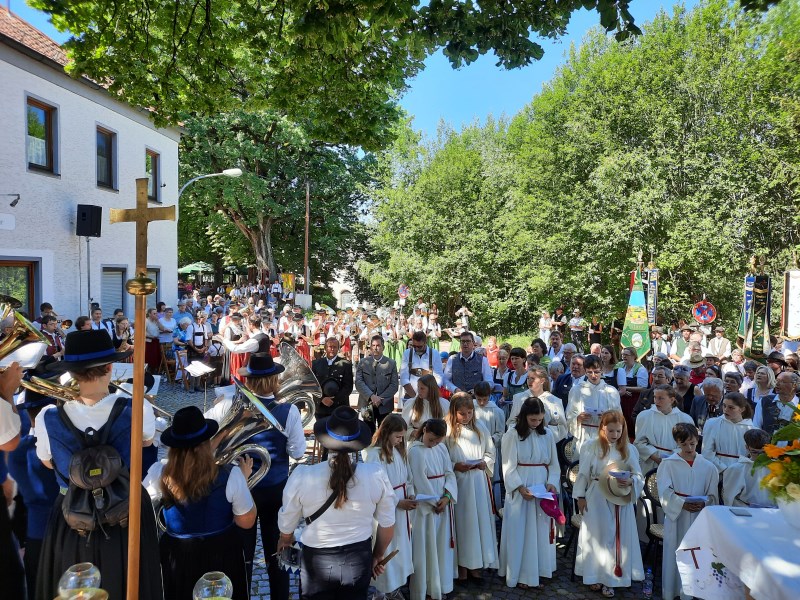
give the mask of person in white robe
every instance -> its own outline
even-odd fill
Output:
[[[665,516],[663,546],[662,579],[662,598],[672,599],[679,594],[682,600],[690,600],[691,596],[684,594],[675,556],[678,546],[699,512],[705,506],[717,504],[718,486],[719,475],[715,466],[695,451],[698,441],[698,431],[694,425],[680,423],[674,427],[674,437],[680,451],[662,460],[657,472],[657,480],[660,500]],[[695,496],[706,497],[706,501],[688,502],[684,499]]]
[[[747,450],[744,440],[744,433],[754,427],[751,418],[751,407],[745,396],[737,392],[733,392],[725,395],[722,402],[723,415],[708,419],[703,427],[702,444],[702,455],[716,466],[721,475],[727,467],[738,462],[739,458],[747,455]]]
[[[771,507],[775,506],[775,502],[770,496],[768,490],[761,487],[760,483],[769,472],[768,467],[760,467],[753,471],[753,462],[763,451],[764,445],[770,442],[770,436],[766,431],[759,429],[751,429],[743,433],[748,455],[739,458],[739,461],[727,467],[724,477],[722,495],[723,493],[723,504],[730,506]]]
[[[426,421],[432,418],[444,419],[449,411],[449,402],[439,397],[439,388],[433,375],[424,375],[417,381],[417,396],[412,399],[406,400],[401,413],[404,419],[409,426],[407,437],[409,441],[415,430],[419,429]],[[438,404],[440,409],[434,415],[431,404]]]
[[[447,447],[442,443],[448,431],[444,420],[430,419],[417,431],[408,451],[409,467],[417,498],[433,496],[434,500],[419,501],[412,517],[412,556],[414,571],[410,578],[410,600],[425,600],[427,596],[435,600],[440,600],[452,591],[455,569],[455,539],[453,503],[457,502],[458,487]]]
[[[507,586],[524,589],[540,587],[540,577],[551,578],[556,569],[555,525],[553,519],[542,510],[539,499],[535,498],[530,490],[533,486],[542,485],[550,492],[557,492],[560,473],[554,434],[543,423],[545,417],[543,403],[534,397],[524,403],[519,416],[520,423],[505,434],[502,441],[503,457],[503,474],[507,493],[501,532],[499,574],[505,578]]]
[[[509,416],[506,424],[507,428],[513,427],[516,422],[522,403],[531,396],[540,398],[545,409],[545,424],[553,433],[557,443],[569,435],[569,428],[561,400],[549,392],[550,380],[546,368],[538,365],[528,369],[528,391],[515,394]]]
[[[576,438],[576,450],[580,451],[585,443],[597,438],[600,416],[607,411],[621,409],[619,391],[602,381],[602,368],[599,361],[596,357],[588,356],[584,362],[586,379],[570,389],[568,404],[566,410],[566,418],[570,433]]]
[[[673,426],[680,422],[692,424],[693,422],[690,416],[680,410],[678,406],[682,399],[677,394],[672,386],[665,384],[656,387],[653,394],[654,402],[652,407],[639,413],[636,420],[636,436],[634,442],[640,457],[640,467],[643,475],[656,468],[664,458],[673,454],[677,448],[672,434]]]
[[[494,444],[488,431],[476,421],[472,397],[468,393],[459,392],[452,397],[448,417],[448,432],[447,445],[458,485],[458,502],[455,506],[456,550],[459,581],[467,580],[468,572],[471,578],[480,579],[480,570],[498,567],[495,513],[490,477],[494,469],[495,455]]]
[[[631,586],[632,581],[644,580],[644,572],[635,516],[635,504],[643,488],[643,480],[639,465],[639,457],[635,446],[629,443],[623,414],[617,409],[605,412],[600,418],[597,437],[585,442],[580,450],[579,471],[573,492],[583,519],[579,532],[575,568],[575,572],[592,591],[601,591],[606,598],[614,596],[614,588]],[[618,485],[631,488],[624,505],[618,504],[607,499],[601,486],[601,478],[606,485],[607,472],[610,468],[629,472],[629,477],[618,480]]]
[[[396,504],[394,535],[384,554],[398,550],[398,554],[385,565],[385,571],[374,579],[374,585],[379,592],[390,594],[406,584],[407,579],[413,572],[411,537],[411,516],[418,505],[414,500],[414,489],[410,471],[407,464],[405,454],[405,435],[407,428],[405,421],[398,415],[390,414],[383,421],[376,434],[373,445],[362,451],[363,460],[367,463],[373,462],[381,464],[389,479],[394,491]],[[391,450],[391,455],[387,456],[387,450]]]
[[[506,430],[505,415],[503,410],[490,400],[491,388],[486,382],[479,382],[475,387],[475,393],[476,397],[474,403],[476,421],[483,425],[488,431],[492,439],[495,449],[495,466],[492,475],[492,485],[496,507],[501,507],[500,500],[501,492],[499,484],[502,476],[501,467],[501,440]]]

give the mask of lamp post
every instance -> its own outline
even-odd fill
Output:
[[[238,168],[232,168],[230,169],[226,169],[221,172],[217,173],[201,175],[193,178],[186,182],[180,189],[178,195],[178,201],[182,194],[188,186],[198,180],[213,177],[224,176],[226,177],[237,178],[242,175],[242,170]]]

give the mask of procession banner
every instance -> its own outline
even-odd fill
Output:
[[[295,273],[281,273],[281,283],[285,294],[290,291],[295,292]]]
[[[755,280],[755,275],[748,274],[745,278],[744,283],[744,289],[743,302],[737,336],[742,340],[746,337],[752,310],[753,291]]]
[[[656,325],[657,317],[658,291],[658,284],[659,268],[652,267],[647,269],[646,273],[647,275],[645,288],[647,292],[646,297],[648,319],[649,325]]]
[[[795,340],[800,339],[800,270],[794,269],[785,272],[784,277],[784,286],[782,308],[781,335],[784,339]]]
[[[620,343],[624,347],[633,347],[637,352],[637,356],[640,361],[651,349],[648,318],[644,292],[642,284],[641,273],[637,268],[634,277],[634,281],[631,291]]]
[[[743,347],[743,353],[746,357],[761,361],[765,360],[770,350],[770,337],[768,315],[768,308],[770,303],[771,287],[770,276],[760,275],[755,277],[753,292],[753,297],[751,313]]]

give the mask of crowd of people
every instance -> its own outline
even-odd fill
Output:
[[[320,304],[310,318],[278,294],[236,294],[196,296],[150,310],[144,328],[151,372],[161,369],[165,346],[216,366],[218,381],[239,378],[279,424],[248,439],[269,454],[270,467],[263,479],[251,480],[266,457],[241,457],[235,464],[217,465],[212,439],[232,407],[232,398],[221,398],[205,415],[193,405],[179,410],[160,438],[167,457],[149,466],[142,484],[131,482],[130,490],[152,500],[142,507],[140,598],[189,598],[195,581],[206,571],[222,570],[233,580],[234,598],[249,598],[258,525],[267,558],[271,599],[288,599],[293,547],[300,540],[302,598],[366,598],[370,584],[387,597],[401,598],[405,587],[413,600],[441,599],[458,587],[479,586],[495,570],[508,587],[542,590],[557,570],[556,542],[569,535],[577,538],[574,572],[590,590],[606,597],[645,578],[643,542],[652,538],[651,514],[660,508],[645,498],[645,485],[654,477],[663,520],[662,597],[683,597],[674,552],[695,517],[708,504],[770,506],[752,462],[798,404],[798,359],[790,342],[775,340],[765,364],[747,360],[719,326],[713,332],[683,324],[652,328],[652,353],[640,359],[635,348],[620,348],[614,327],[583,321],[578,310],[570,322],[560,308],[543,314],[539,334],[525,349],[482,338],[475,332],[475,316],[463,306],[453,328],[442,328],[435,304],[371,311],[352,306],[338,312]],[[0,510],[0,545],[20,598],[52,599],[61,573],[73,563],[89,561],[99,566],[110,597],[125,597],[126,524],[106,521],[88,535],[66,519],[73,480],[72,460],[84,449],[85,434],[99,433],[127,465],[130,458],[131,403],[127,396],[109,392],[112,363],[130,359],[134,337],[132,324],[120,313],[110,325],[99,308],[64,336],[50,305],[45,304],[37,321],[52,343],[42,364],[26,375],[52,376],[68,371],[79,385],[76,401],[62,404],[30,391],[13,400],[24,374],[17,364],[0,372],[0,450],[7,452],[8,478],[18,483],[17,503],[29,506],[24,528],[14,527]],[[289,467],[306,454],[307,442],[297,407],[279,399],[279,343],[291,344],[308,363],[321,388],[312,434],[323,450],[321,462]],[[144,402],[143,445],[150,447],[158,437],[152,405]],[[350,409],[350,394],[358,394],[357,410]],[[19,561],[18,545],[25,545],[24,561]]]

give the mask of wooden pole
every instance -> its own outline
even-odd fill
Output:
[[[308,295],[310,290],[309,273],[309,239],[310,217],[310,183],[308,179],[306,179],[306,197],[305,220],[305,242],[304,265],[304,294]]]
[[[139,596],[141,513],[142,452],[144,385],[145,337],[139,334],[134,341],[134,367],[131,434],[130,477],[130,487],[128,537],[127,600],[138,600]],[[135,322],[140,331],[144,331],[143,326],[145,322],[146,295],[135,295]],[[146,272],[145,268],[138,272]]]
[[[149,222],[156,220],[175,220],[175,206],[148,209],[148,178],[138,178],[136,182],[136,209],[110,209],[110,223],[133,222],[136,226],[135,238],[136,248],[136,277],[126,283],[126,290],[135,297],[135,308],[134,323],[141,329],[134,342],[134,366],[131,433],[130,470],[130,493],[129,502],[127,583],[126,596],[127,600],[139,600],[141,511],[142,497],[142,460],[145,344],[144,327],[146,319],[146,295],[153,293],[156,288],[154,282],[147,279],[147,232]]]

